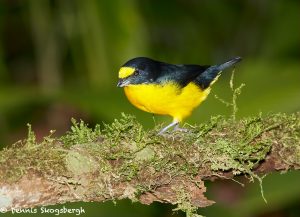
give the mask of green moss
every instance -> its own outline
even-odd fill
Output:
[[[148,147],[146,147],[136,153],[135,155],[135,159],[138,161],[148,161],[154,158],[155,153],[152,148]]]
[[[91,173],[96,171],[97,170],[97,166],[96,162],[91,158],[92,157],[86,156],[76,151],[70,151],[66,156],[66,166],[69,171],[76,176],[79,176],[86,173]]]
[[[37,143],[35,139],[35,135],[31,128],[28,124],[28,138],[22,141],[19,141],[11,146],[10,148],[6,148],[1,151],[0,160],[1,165],[0,168],[0,177],[5,177],[5,181],[10,182],[14,182],[21,178],[25,174],[31,171],[35,171],[42,175],[47,176],[54,176],[66,173],[65,164],[65,150],[61,148],[61,144],[58,143],[56,139],[51,138],[52,132],[50,132],[50,135],[44,138],[44,139],[41,143]]]
[[[26,145],[29,146],[35,146],[36,144],[36,138],[35,134],[32,130],[32,128],[30,124],[27,124],[28,128],[28,133],[26,141]]]
[[[94,129],[89,128],[87,124],[85,124],[81,119],[78,123],[73,117],[71,120],[72,124],[71,129],[70,131],[65,134],[67,135],[62,136],[60,139],[61,142],[67,146],[70,146],[76,144],[82,144],[92,142],[96,140],[101,133],[100,129],[100,125],[96,125]]]
[[[197,214],[197,207],[193,206],[190,200],[190,195],[186,193],[183,189],[184,188],[178,188],[180,189],[176,189],[177,193],[177,208],[173,209],[173,211],[177,211],[180,210],[186,213],[186,217],[204,217],[202,216]]]

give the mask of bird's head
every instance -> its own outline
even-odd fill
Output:
[[[118,87],[122,87],[130,85],[146,84],[151,83],[153,82],[156,76],[155,76],[159,62],[156,61],[145,57],[139,57],[132,59],[127,62],[120,68],[119,73],[119,80],[117,85]]]

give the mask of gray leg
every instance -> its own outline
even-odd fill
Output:
[[[158,135],[162,135],[164,133],[170,128],[174,126],[176,126],[174,127],[178,126],[179,122],[177,121],[173,121],[172,123],[162,129],[158,134]]]

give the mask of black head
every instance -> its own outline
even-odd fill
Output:
[[[138,57],[133,59],[132,59],[127,62],[120,68],[119,73],[119,78],[118,87],[122,87],[130,85],[141,84],[146,84],[154,82],[157,76],[158,71],[160,64],[160,62],[144,57]]]

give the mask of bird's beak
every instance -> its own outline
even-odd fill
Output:
[[[118,84],[117,82],[117,87],[122,87],[126,86],[130,84],[130,81],[125,79],[119,79]]]

